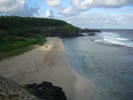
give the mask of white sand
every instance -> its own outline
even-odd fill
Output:
[[[71,70],[65,54],[64,46],[62,40],[58,38],[50,38],[46,39],[48,40],[46,44],[31,51],[21,55],[14,57],[11,58],[0,62],[0,75],[10,79],[16,82],[21,85],[23,85],[29,83],[39,83],[43,81],[47,81],[51,82],[55,85],[62,87],[65,92],[67,96],[68,100],[90,100],[91,97],[94,91],[94,87],[93,83],[89,80],[85,78],[76,72]],[[46,47],[47,45],[47,49]]]

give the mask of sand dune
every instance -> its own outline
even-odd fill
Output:
[[[94,87],[93,83],[76,72],[70,68],[70,66],[66,57],[66,56],[63,43],[61,39],[57,38],[47,38],[47,40],[48,40],[46,44],[33,50],[22,55],[11,58],[0,62],[0,75],[10,79],[16,82],[21,85],[23,85],[29,83],[39,83],[43,81],[47,81],[51,82],[55,85],[62,87],[65,92],[67,96],[68,100],[90,100],[91,97],[94,91]]]

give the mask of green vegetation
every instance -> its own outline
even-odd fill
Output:
[[[33,48],[30,47],[35,44],[37,44],[42,45],[46,40],[44,35],[40,34],[36,34],[29,37],[15,35],[9,34],[0,34],[0,60],[1,60],[10,56],[14,56],[25,52]]]
[[[1,32],[6,33],[25,36],[30,36],[30,35],[39,33],[40,34],[44,34],[46,36],[58,36],[62,37],[71,36],[77,36],[78,34],[78,28],[75,27],[63,21],[55,19],[40,18],[30,17],[26,17],[10,16],[1,16],[0,19],[0,31],[1,31],[0,33],[1,35]]]
[[[0,39],[0,51],[3,52],[10,51],[23,47],[27,47],[33,44],[42,44],[44,41],[44,36],[37,34],[33,36],[30,37],[18,36],[13,35],[9,34],[5,34],[5,36],[4,37]]]
[[[30,50],[32,45],[37,44],[42,44],[46,41],[45,37],[50,36],[56,36],[63,37],[77,36],[78,34],[79,28],[77,28],[73,26],[72,25],[60,20],[54,19],[41,18],[29,17],[8,16],[7,16],[0,16],[0,60],[8,57],[11,56],[17,55],[25,52],[26,51]]]
[[[37,90],[36,92],[33,88],[30,88],[26,85],[22,86],[22,88],[26,89],[29,93],[34,94],[32,95],[36,94]]]
[[[28,27],[26,28],[30,27],[45,26],[62,26],[68,24],[66,22],[59,20],[52,19],[42,18],[29,17],[25,17],[11,16],[1,16],[0,19],[0,23],[1,21],[0,26],[2,29],[10,29],[17,28],[21,28]]]

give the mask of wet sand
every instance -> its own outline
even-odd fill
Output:
[[[54,85],[62,87],[65,92],[67,96],[68,100],[90,100],[93,94],[95,87],[91,81],[85,78],[73,70],[71,68],[69,64],[65,53],[64,46],[64,45],[61,39],[54,37],[56,38],[47,38],[47,40],[48,40],[46,44],[31,51],[21,55],[14,57],[10,58],[0,62],[0,75],[12,80],[16,82],[21,85],[23,85],[29,83],[39,83],[43,81],[48,81],[53,83]]]

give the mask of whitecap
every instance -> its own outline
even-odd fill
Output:
[[[130,39],[122,38],[117,38],[118,40],[122,40],[125,41]]]
[[[129,47],[133,47],[133,42],[126,38],[122,37],[116,33],[110,32],[102,32],[100,35],[99,33],[97,39],[93,40],[96,42],[106,43],[111,44],[109,43],[113,44],[125,46]],[[98,37],[99,37],[99,38],[98,39]]]

